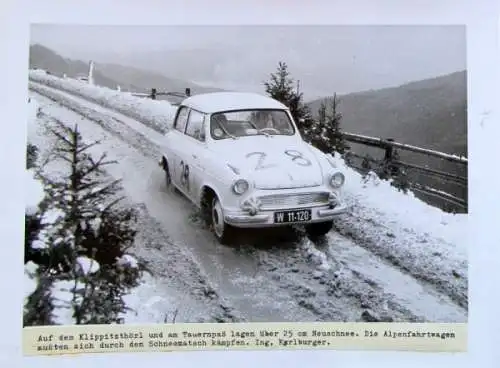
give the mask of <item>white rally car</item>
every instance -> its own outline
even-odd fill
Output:
[[[201,209],[202,213],[220,242],[227,243],[239,228],[256,228],[303,224],[309,236],[314,237],[322,236],[331,230],[335,216],[346,211],[340,192],[345,180],[343,173],[338,170],[330,157],[303,141],[287,107],[276,100],[258,94],[237,92],[216,92],[196,95],[184,100],[179,106],[171,129],[165,134],[164,151],[159,163],[165,172],[167,186],[177,189]]]

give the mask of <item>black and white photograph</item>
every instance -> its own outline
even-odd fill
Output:
[[[30,29],[27,109],[25,238],[23,326],[106,324],[223,323],[246,322],[468,322],[468,134],[466,25],[141,25],[99,25],[32,23]]]

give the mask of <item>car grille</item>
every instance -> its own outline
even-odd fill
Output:
[[[258,198],[261,204],[261,210],[267,210],[300,207],[314,206],[327,205],[329,202],[329,192],[317,192],[315,193],[302,193],[265,195]]]

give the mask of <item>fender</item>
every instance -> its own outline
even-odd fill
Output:
[[[169,158],[167,153],[163,152],[162,151],[162,155],[158,162],[159,166],[163,168],[164,168],[164,160],[168,162],[169,162]]]
[[[223,205],[225,205],[225,201],[226,197],[222,195],[219,189],[226,185],[214,173],[207,170],[207,175],[203,179],[203,181],[200,186],[199,196],[197,205],[200,205],[201,198],[202,188],[207,187],[211,188],[217,196]],[[227,176],[232,178],[232,180],[235,180],[239,177],[233,173],[228,167],[226,172],[222,174],[223,178]],[[231,188],[229,187],[226,189],[231,190]]]

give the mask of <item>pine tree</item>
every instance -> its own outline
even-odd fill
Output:
[[[36,162],[38,157],[38,148],[34,145],[28,142],[27,146],[26,155],[26,168],[29,169],[33,168],[36,166]]]
[[[32,289],[25,290],[25,298],[23,321],[24,325],[48,325],[52,324],[51,320],[52,308],[50,292],[49,291],[51,283],[50,278],[38,274],[38,265],[49,262],[48,254],[43,250],[33,246],[42,228],[42,219],[39,213],[39,203],[43,198],[43,191],[37,200],[36,209],[30,194],[26,208],[25,217],[25,279],[25,289],[28,283],[32,285]],[[37,161],[38,157],[38,148],[34,145],[28,142],[27,146],[26,167],[27,173],[31,176],[30,180],[32,185],[36,184],[38,165]],[[33,189],[31,185],[26,187],[29,191]],[[37,185],[41,186],[40,181]]]
[[[96,162],[88,152],[98,141],[85,145],[76,125],[73,129],[60,125],[51,130],[58,143],[53,153],[53,158],[67,164],[68,174],[60,177],[41,176],[47,195],[40,205],[40,211],[37,215],[40,225],[36,235],[28,240],[28,248],[40,250],[41,256],[31,262],[37,263],[40,282],[38,288],[32,296],[32,308],[25,316],[24,323],[30,325],[47,323],[47,312],[41,321],[35,317],[33,311],[37,305],[48,310],[53,310],[57,307],[66,307],[73,311],[74,324],[103,323],[120,323],[120,315],[126,308],[122,297],[131,288],[137,286],[143,269],[126,251],[133,243],[136,232],[132,227],[135,211],[131,209],[118,207],[121,198],[117,196],[120,186],[118,180],[111,181],[104,178],[103,167],[114,162],[107,161],[105,153]],[[61,293],[71,294],[70,302]],[[44,296],[44,303],[39,302]]]
[[[266,89],[266,93],[271,97],[279,101],[288,106],[294,94],[294,80],[290,76],[286,62],[279,62],[276,73],[271,73],[270,77],[270,81],[264,83]]]
[[[347,146],[344,139],[340,128],[342,116],[338,111],[338,100],[335,93],[327,105],[326,100],[322,101],[319,109],[318,110],[318,118],[310,128],[308,132],[308,136],[312,145],[324,152],[333,154],[337,153],[342,154],[346,151]]]
[[[305,140],[309,142],[309,132],[313,122],[312,116],[308,107],[303,102],[303,94],[295,90],[295,82],[288,70],[288,65],[284,62],[278,62],[277,72],[270,74],[270,80],[264,83],[266,92],[270,97],[279,101],[288,107],[293,118],[298,127],[299,130]]]
[[[326,102],[322,101],[318,110],[318,119],[312,124],[307,132],[307,136],[309,139],[309,143],[321,151],[325,153],[331,153],[331,145],[329,141],[327,136],[329,128],[329,118],[327,114],[327,109]]]
[[[328,140],[330,145],[330,149],[332,153],[335,152],[339,153],[341,155],[345,153],[347,146],[344,138],[341,131],[341,126],[342,114],[338,110],[339,101],[335,92],[330,102],[330,106],[331,112],[327,120],[328,128],[326,134]]]

